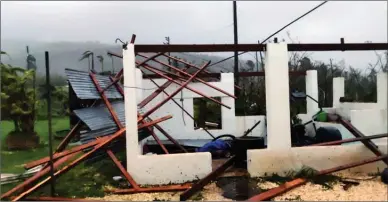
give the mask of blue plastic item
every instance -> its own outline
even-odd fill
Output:
[[[205,144],[205,145],[201,147],[196,149],[196,152],[206,152],[221,151],[219,150],[224,151],[229,150],[231,147],[229,143],[223,140],[220,139],[213,141]]]

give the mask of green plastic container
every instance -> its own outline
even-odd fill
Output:
[[[318,114],[317,117],[317,121],[320,122],[327,122],[327,113],[326,112],[322,112]]]

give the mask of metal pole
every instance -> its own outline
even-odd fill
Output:
[[[49,149],[50,163],[49,161],[50,166],[51,184],[51,196],[54,196],[55,194],[55,185],[54,170],[53,159],[52,140],[52,122],[51,103],[51,88],[50,79],[49,60],[49,52],[47,51],[45,51],[45,57],[46,75],[46,79],[47,97],[48,115],[48,119],[49,145]]]
[[[238,43],[238,38],[237,21],[237,5],[236,1],[233,1],[233,12],[234,30],[234,45],[238,46],[237,45]],[[237,86],[239,84],[238,71],[238,52],[236,49],[234,52],[234,70],[235,82]]]

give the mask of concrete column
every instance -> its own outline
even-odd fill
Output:
[[[340,97],[344,97],[345,93],[344,94],[345,89],[344,82],[344,78],[342,77],[335,77],[337,78],[333,78],[333,108],[338,108],[340,106],[340,102],[339,101]]]
[[[306,94],[318,101],[319,99],[318,81],[317,72],[316,70],[308,70],[310,71],[306,71]],[[319,108],[318,103],[317,103],[309,98],[305,98],[307,99],[306,104],[307,102],[307,114],[310,116],[318,112],[319,110]]]
[[[136,96],[137,92],[136,88],[128,88],[136,85],[136,71],[135,58],[134,45],[128,43],[127,50],[123,50],[123,66],[124,86],[126,86],[124,89],[125,100],[124,98],[125,106],[125,113],[126,121],[125,125],[126,129],[126,142],[127,164],[127,168],[132,167],[128,164],[133,164],[133,160],[130,159],[135,159],[137,155],[139,155],[138,139],[137,120],[137,107]]]
[[[135,70],[136,72],[136,90],[137,94],[136,95],[137,103],[139,103],[144,99],[143,96],[143,80],[142,75],[143,77],[141,70],[136,68]]]
[[[266,58],[265,62],[266,104],[267,128],[267,145],[268,149],[286,149],[291,148],[290,118],[289,93],[289,80],[288,57],[288,53],[287,44],[267,44]]]
[[[387,86],[388,86],[387,80],[388,74],[383,72],[377,74],[377,102],[380,107],[384,109],[387,109],[388,101],[388,90]]]

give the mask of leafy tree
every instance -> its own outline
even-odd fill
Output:
[[[21,132],[30,135],[35,134],[34,127],[35,118],[34,113],[34,90],[28,86],[28,83],[32,81],[34,72],[34,70],[28,70],[18,67],[13,67],[9,65],[1,64],[1,105],[2,115],[11,119],[14,123],[14,132]]]

